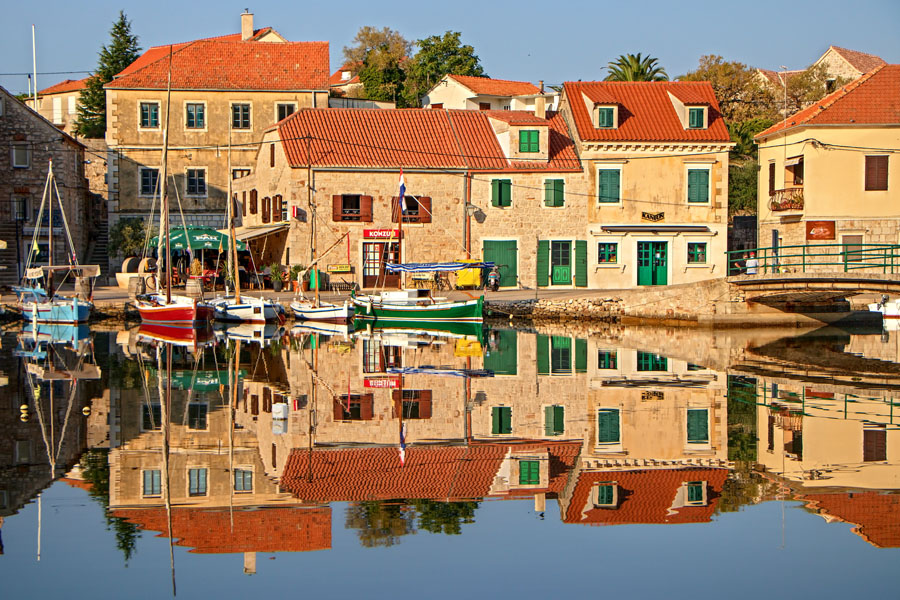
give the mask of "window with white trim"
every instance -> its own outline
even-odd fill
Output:
[[[253,471],[249,468],[237,468],[234,472],[234,492],[253,492]]]
[[[159,116],[160,106],[159,102],[139,102],[139,110],[140,128],[147,129],[159,129]]]
[[[286,118],[297,111],[297,107],[296,103],[290,102],[292,103],[276,103],[276,122],[280,121]]]
[[[232,113],[232,129],[251,129],[251,107],[250,103],[235,103],[231,105]]]
[[[193,497],[207,495],[207,478],[208,470],[205,468],[193,468],[189,470],[189,487],[188,494]]]
[[[161,496],[161,471],[157,469],[152,470],[144,470],[142,473],[143,478],[142,495],[145,497]]]
[[[204,129],[206,125],[205,120],[205,103],[186,103],[186,121],[185,126],[189,129]]]

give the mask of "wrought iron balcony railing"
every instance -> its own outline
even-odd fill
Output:
[[[793,210],[803,210],[804,206],[804,195],[802,187],[791,188],[776,190],[770,195],[769,205],[769,209],[774,212]]]

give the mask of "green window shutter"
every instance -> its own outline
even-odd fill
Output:
[[[708,443],[709,437],[708,409],[691,409],[687,411],[687,439],[688,443]]]
[[[491,205],[495,207],[501,206],[501,180],[495,179],[491,181],[492,194],[491,197]]]
[[[497,336],[498,341],[497,346],[484,355],[484,369],[493,371],[495,375],[517,375],[517,331],[513,330],[496,330],[492,333]]]
[[[614,489],[612,484],[602,484],[598,486],[597,492],[597,503],[600,505],[609,505],[613,504],[614,496]]]
[[[613,108],[606,107],[604,108],[598,108],[598,128],[609,128],[613,127],[613,118],[614,112]]]
[[[555,191],[553,183],[554,183],[554,180],[544,180],[544,188],[545,196],[544,200],[545,206],[551,207],[555,206],[555,197],[554,193]]]
[[[544,411],[545,413],[545,436],[553,436],[557,435],[556,430],[554,418],[554,406],[546,406]]]
[[[550,254],[550,240],[539,240],[538,242],[536,266],[537,272],[536,274],[538,286],[549,286]]]
[[[689,482],[688,485],[688,502],[703,502],[703,482]]]
[[[620,201],[620,171],[617,169],[603,169],[598,172],[599,186],[599,201],[602,203],[616,203]]]
[[[692,203],[704,203],[709,201],[709,170],[692,169],[688,171],[688,201]]]
[[[560,207],[564,206],[565,200],[564,192],[565,180],[561,179],[556,179],[558,180],[554,180],[554,184],[555,202],[554,206]]]
[[[519,460],[519,485],[535,485],[540,483],[540,461],[533,461]]]
[[[575,240],[575,285],[578,287],[587,287],[588,283],[587,249],[587,241],[581,240]]]
[[[559,405],[551,406],[552,411],[554,431],[554,435],[559,435],[563,434],[565,430],[564,407]]]
[[[506,206],[511,206],[511,180],[501,180],[501,190],[500,205],[505,207]]]
[[[703,117],[704,110],[701,108],[689,108],[689,128],[704,128]]]
[[[575,369],[576,373],[585,373],[587,370],[587,340],[582,338],[575,338]]]
[[[528,131],[521,130],[523,131],[519,131],[519,152],[529,152],[529,146]]]
[[[512,432],[511,419],[511,415],[512,409],[509,407],[501,407],[501,433],[508,434]]]
[[[542,334],[538,334],[536,337],[537,350],[536,348],[537,358],[537,369],[539,375],[546,375],[550,373],[550,366],[549,347],[550,341],[549,336]]]
[[[598,414],[598,443],[618,443],[620,440],[619,409],[601,409]]]

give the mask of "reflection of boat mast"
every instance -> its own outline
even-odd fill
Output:
[[[237,391],[237,387],[239,379],[240,351],[240,346],[241,342],[239,338],[235,342],[235,349],[231,359],[233,362],[233,369],[230,361],[229,366],[230,390],[231,391],[230,400],[229,441],[229,456],[230,464],[229,468],[231,473],[232,481],[230,488],[229,504],[230,524],[232,532],[234,523],[233,514],[233,503],[235,483],[234,458],[234,424],[237,401],[238,396]]]
[[[172,521],[172,513],[169,474],[169,411],[171,407],[171,384],[172,362],[172,346],[166,345],[166,384],[164,392],[161,376],[158,380],[158,387],[161,409],[161,418],[163,430],[162,448],[163,468],[163,481],[169,543],[170,566],[172,582],[172,594],[176,596],[176,589]],[[157,348],[157,358],[158,372],[163,373],[161,343]]]

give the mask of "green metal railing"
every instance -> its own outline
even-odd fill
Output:
[[[791,273],[806,273],[847,272],[859,270],[889,274],[900,273],[900,244],[828,244],[795,245],[739,250],[726,252],[728,275],[753,274],[752,252],[757,262],[754,274]]]

